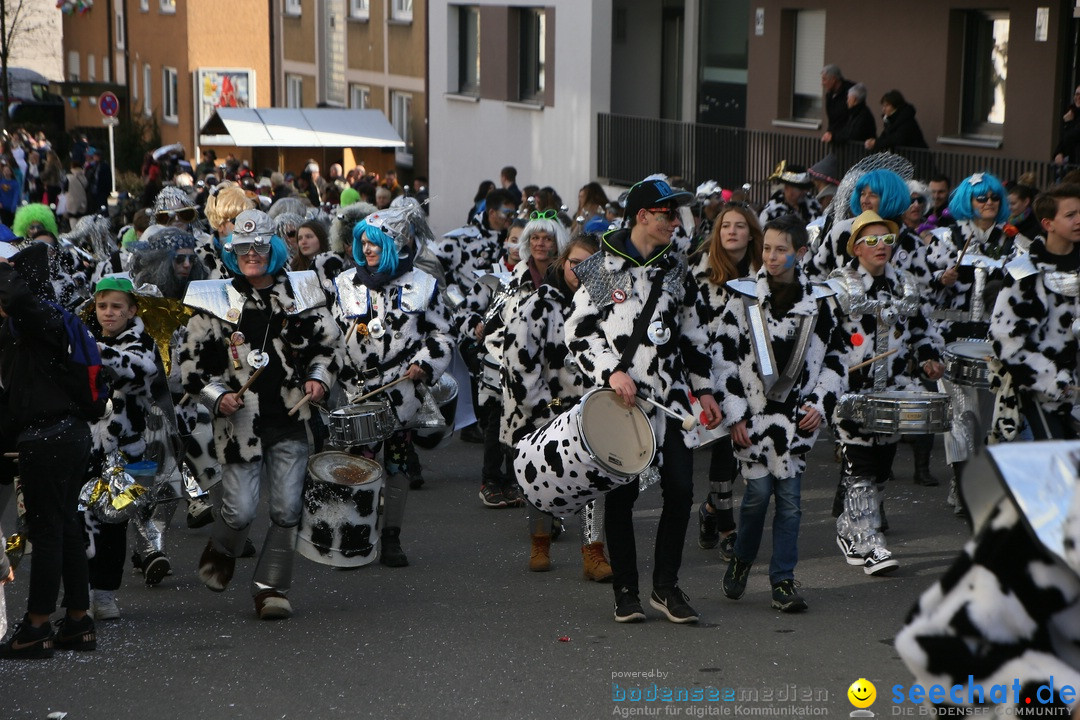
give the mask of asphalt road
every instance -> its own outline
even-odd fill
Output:
[[[943,571],[965,541],[965,527],[945,504],[946,486],[925,489],[911,483],[911,447],[902,445],[895,465],[896,481],[888,490],[889,545],[903,565],[892,575],[872,579],[843,561],[834,543],[834,522],[829,513],[838,471],[827,436],[815,447],[803,484],[803,519],[797,575],[810,607],[803,615],[785,615],[771,609],[767,575],[769,527],[745,596],[737,602],[723,597],[720,581],[725,568],[715,552],[696,547],[697,521],[692,519],[680,581],[703,620],[694,626],[674,626],[646,605],[647,623],[623,626],[612,621],[612,588],[582,580],[576,523],[553,545],[554,571],[530,574],[524,511],[484,509],[477,497],[481,447],[453,439],[436,453],[423,453],[428,484],[410,495],[403,540],[411,566],[395,570],[376,565],[340,572],[298,557],[291,599],[297,614],[288,621],[264,622],[255,618],[248,588],[253,560],[241,560],[232,586],[222,595],[206,591],[194,573],[208,530],[173,529],[170,539],[175,574],[151,590],[130,572],[118,596],[123,618],[99,625],[99,649],[89,653],[60,653],[47,661],[0,661],[0,718],[45,718],[66,711],[68,720],[87,718],[588,718],[640,716],[847,716],[853,709],[846,696],[849,685],[863,676],[878,686],[877,716],[890,715],[888,687],[912,682],[891,641],[917,596]],[[659,491],[654,486],[637,501],[636,522],[644,594],[651,571],[651,549],[659,513]],[[715,702],[646,702],[654,687],[717,697]],[[24,612],[26,565],[6,593],[12,623]],[[707,454],[696,455],[696,498],[706,493]],[[947,475],[939,442],[934,469],[943,480]],[[267,523],[264,511],[253,536],[260,539]],[[13,510],[5,509],[4,527],[13,528]]]

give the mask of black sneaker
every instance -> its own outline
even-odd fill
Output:
[[[525,501],[516,482],[511,481],[501,486],[501,490],[506,503],[507,507],[524,507]]]
[[[460,434],[460,438],[465,442],[480,444],[484,443],[485,439],[483,429],[476,423],[474,423],[461,429]]]
[[[733,557],[725,574],[722,581],[723,591],[726,597],[736,600],[742,597],[745,591],[751,564],[743,562],[736,557]]]
[[[54,640],[55,648],[60,650],[91,651],[96,649],[96,633],[94,621],[88,614],[81,619],[76,621],[67,616],[55,622],[55,631]]]
[[[737,538],[737,533],[733,531],[729,534],[721,539],[719,545],[719,554],[722,561],[729,562],[734,558],[734,550]]]
[[[242,551],[239,557],[242,558],[251,558],[257,556],[257,550],[250,538],[247,538]]]
[[[479,496],[485,506],[491,508],[503,508],[507,507],[507,501],[501,488],[495,482],[486,482],[482,484]]]
[[[772,586],[772,607],[786,613],[792,613],[804,611],[808,608],[807,604],[798,592],[796,580],[791,579],[786,579]]]
[[[650,605],[665,614],[670,621],[678,624],[698,622],[699,617],[695,610],[688,604],[688,597],[681,589],[677,587],[654,589],[650,597]]]
[[[855,545],[853,541],[849,540],[838,534],[836,540],[837,545],[844,556],[848,565],[859,566],[864,564],[866,557],[855,550]]]
[[[646,617],[636,592],[627,588],[623,588],[616,592],[616,596],[614,608],[614,618],[616,622],[625,623],[635,623],[644,621]]]
[[[707,502],[702,502],[699,508],[699,546],[703,549],[711,549],[716,547],[720,540],[718,525],[718,519],[715,512],[707,511]]]
[[[14,631],[7,641],[0,645],[0,657],[8,659],[41,659],[53,657],[54,652],[54,635],[52,625],[47,622],[41,626],[35,627],[30,622],[28,616],[24,616],[21,622],[17,624]]]
[[[171,564],[167,556],[164,553],[156,552],[147,556],[143,561],[142,566],[145,584],[150,587],[158,585],[171,571]]]
[[[864,572],[868,575],[876,575],[890,572],[899,568],[899,564],[897,560],[893,558],[890,551],[884,548],[879,547],[875,547],[867,557],[863,560]]]

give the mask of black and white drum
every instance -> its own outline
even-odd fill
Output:
[[[329,412],[326,418],[331,441],[337,447],[350,447],[373,444],[386,439],[395,429],[394,415],[388,403],[384,401],[375,401],[347,405]]]
[[[482,373],[479,381],[486,387],[497,392],[501,392],[502,385],[501,376],[501,364],[495,357],[490,354],[486,354],[481,358],[482,368]]]
[[[319,563],[336,567],[357,567],[371,563],[377,558],[379,537],[377,522],[383,479],[382,467],[374,461],[342,452],[331,452],[314,454],[308,461],[308,476],[303,490],[301,519],[299,524],[297,550],[302,556]]]
[[[645,412],[636,405],[628,408],[622,404],[614,390],[599,388],[586,393],[574,408],[557,416],[547,425],[523,438],[516,447],[514,466],[517,480],[529,502],[541,510],[558,515],[574,513],[596,497],[632,480],[650,466],[656,454],[655,436]]]
[[[862,394],[850,394],[842,396],[837,411],[840,418],[855,421],[865,432],[883,434],[929,434],[946,432],[952,425],[952,412],[947,394],[916,391],[881,391]]]
[[[947,343],[943,357],[944,378],[957,385],[982,389],[988,389],[990,384],[989,359],[994,356],[992,342],[985,340],[962,340]]]

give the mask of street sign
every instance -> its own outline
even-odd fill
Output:
[[[105,117],[117,117],[119,110],[119,102],[117,97],[114,93],[106,91],[99,96],[98,103],[98,108]]]
[[[118,118],[114,117],[104,117],[102,120],[102,124],[106,126],[118,126],[120,122]]]

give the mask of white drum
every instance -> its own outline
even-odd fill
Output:
[[[549,424],[523,438],[516,446],[514,465],[517,480],[526,498],[537,508],[559,516],[575,512],[596,497],[632,480],[652,464],[656,451],[655,435],[644,411],[636,405],[628,408],[622,404],[614,390],[599,388],[586,393],[575,407],[553,419]]]
[[[303,489],[302,510],[298,533],[297,552],[310,560],[335,567],[358,567],[373,562],[378,554],[379,534],[377,524],[383,481],[382,467],[374,461],[342,452],[331,451],[313,455],[308,461],[308,477]]]

